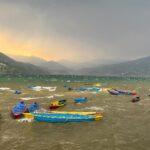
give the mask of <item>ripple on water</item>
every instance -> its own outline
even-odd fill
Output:
[[[60,141],[60,142],[53,144],[50,148],[54,150],[82,150],[81,146],[80,145],[73,142],[67,141],[66,142]]]
[[[9,135],[5,134],[3,135],[2,136],[1,143],[4,143],[14,138]]]

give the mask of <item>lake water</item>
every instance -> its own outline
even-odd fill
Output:
[[[0,111],[1,115],[0,124],[0,150],[25,150],[29,149],[36,150],[150,150],[150,96],[150,79],[126,78],[93,77],[75,76],[50,76],[40,77],[42,76],[34,77],[4,77],[4,76],[0,78],[0,87],[6,87],[11,89],[9,90],[0,90]],[[13,106],[22,98],[33,98],[40,97],[36,99],[24,101],[29,105],[34,101],[39,103],[41,107],[48,110],[48,105],[53,101],[61,99],[67,99],[68,101],[67,105],[57,110],[65,111],[102,111],[104,116],[102,120],[85,123],[42,123],[34,121],[32,122],[11,119],[10,112]],[[131,102],[132,97],[123,95],[114,96],[104,92],[93,93],[89,92],[79,92],[77,89],[81,87],[92,87],[96,83],[101,83],[103,87],[109,87],[123,89],[136,90],[142,101],[135,103]],[[27,87],[31,85],[40,86],[57,86],[56,91],[51,92],[47,90],[37,91],[33,91]],[[83,96],[88,97],[88,101],[80,105],[74,103],[74,98]],[[14,94],[13,90],[19,90],[23,93],[18,95]],[[67,86],[77,90],[68,91]]]

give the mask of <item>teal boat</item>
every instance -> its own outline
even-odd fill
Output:
[[[96,116],[91,115],[87,115],[71,114],[58,114],[42,113],[36,113],[32,114],[34,115],[34,120],[41,122],[46,122],[55,123],[59,123],[74,122],[87,122],[97,120],[98,120],[100,119]]]

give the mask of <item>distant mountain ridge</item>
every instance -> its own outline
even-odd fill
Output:
[[[124,62],[128,60],[124,59],[126,60],[118,59],[119,60],[113,59],[108,59],[104,58],[91,60],[87,60],[86,62],[81,62],[79,61],[77,62],[66,60],[53,61],[53,60],[48,61],[44,59],[38,57],[32,56],[26,56],[12,55],[11,57],[18,61],[24,62],[26,63],[30,63],[36,65],[36,66],[45,67],[46,64],[47,68],[47,69],[54,70],[70,70],[72,72],[71,70],[78,70],[84,68],[88,66],[90,68],[101,65],[112,64],[114,64]]]
[[[41,67],[53,72],[55,75],[55,73],[58,74],[56,73],[63,74],[69,74],[73,71],[72,70],[54,61],[48,61],[46,62],[41,64],[40,67]]]
[[[38,58],[31,57],[30,59],[32,60],[33,64],[16,61],[2,53],[0,53],[0,74],[18,74],[37,75],[41,75],[58,74],[62,74],[67,75],[71,74],[78,75],[84,75],[111,76],[131,76],[150,77],[150,56],[134,60],[120,63],[103,65],[98,65],[94,67],[86,67],[79,70],[73,69],[69,69],[63,65],[54,61],[46,61],[42,59]]]
[[[26,63],[30,63],[34,65],[44,69],[52,73],[53,74],[70,74],[70,72],[72,72],[70,68],[66,67],[63,65],[55,61],[47,61],[41,58],[32,56],[28,57],[24,56],[16,56],[14,57],[16,61],[17,60],[22,61]]]
[[[32,75],[40,74],[44,75],[45,74],[50,74],[50,72],[48,72],[45,70],[41,68],[28,63],[19,62],[12,59],[4,54],[0,52],[0,74],[14,74],[12,75],[17,74]]]
[[[124,62],[127,60],[121,60],[107,59],[95,59],[93,60],[88,60],[85,62],[77,62],[62,60],[59,61],[59,63],[69,68],[74,68],[74,70],[79,70],[87,67],[92,68],[97,66],[101,66],[110,64],[114,64]]]
[[[94,68],[83,68],[83,69],[78,71],[79,74],[90,75],[107,76],[142,76],[140,77],[150,76],[150,56],[146,57],[130,61],[122,63],[120,63],[109,65],[98,66]]]

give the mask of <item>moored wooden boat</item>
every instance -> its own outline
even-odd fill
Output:
[[[103,90],[101,88],[91,87],[86,88],[88,87],[83,87],[78,90],[82,91],[86,91],[93,92],[99,92]]]
[[[117,91],[113,90],[108,90],[108,92],[112,95],[119,95],[121,94]]]
[[[113,90],[108,90],[109,93],[113,95],[137,95],[137,93],[135,91],[123,90],[111,89]]]
[[[74,114],[87,115],[102,115],[102,113],[98,112],[86,112],[72,111],[51,111],[50,113],[63,114]]]
[[[12,116],[16,119],[20,118],[24,115],[22,115],[26,110],[26,105],[22,99],[20,102],[18,102],[16,106],[12,108],[11,112]]]
[[[87,122],[96,120],[100,120],[102,118],[99,116],[87,115],[71,114],[61,114],[45,113],[37,113],[33,114],[34,116],[34,120],[41,122],[44,122],[57,123],[73,122]]]
[[[138,94],[134,91],[124,90],[117,90],[115,91],[119,92],[120,96],[121,94],[124,95],[136,95]]]
[[[39,104],[38,104],[35,102],[34,102],[28,107],[26,112],[32,112],[30,113],[34,112],[39,109]]]
[[[88,100],[87,97],[78,97],[80,98],[76,98],[74,99],[75,103],[79,103],[86,102]]]
[[[49,114],[72,114],[76,115],[74,114],[81,115],[91,115],[99,117],[98,116],[101,118],[103,117],[103,114],[100,112],[83,112],[69,111],[71,112],[65,111],[50,111]],[[25,117],[29,119],[34,119],[34,115],[31,113],[23,113],[24,117]]]
[[[49,105],[50,110],[51,109],[55,109],[63,106],[66,104],[67,100],[63,99],[65,100],[61,100],[53,102]]]

